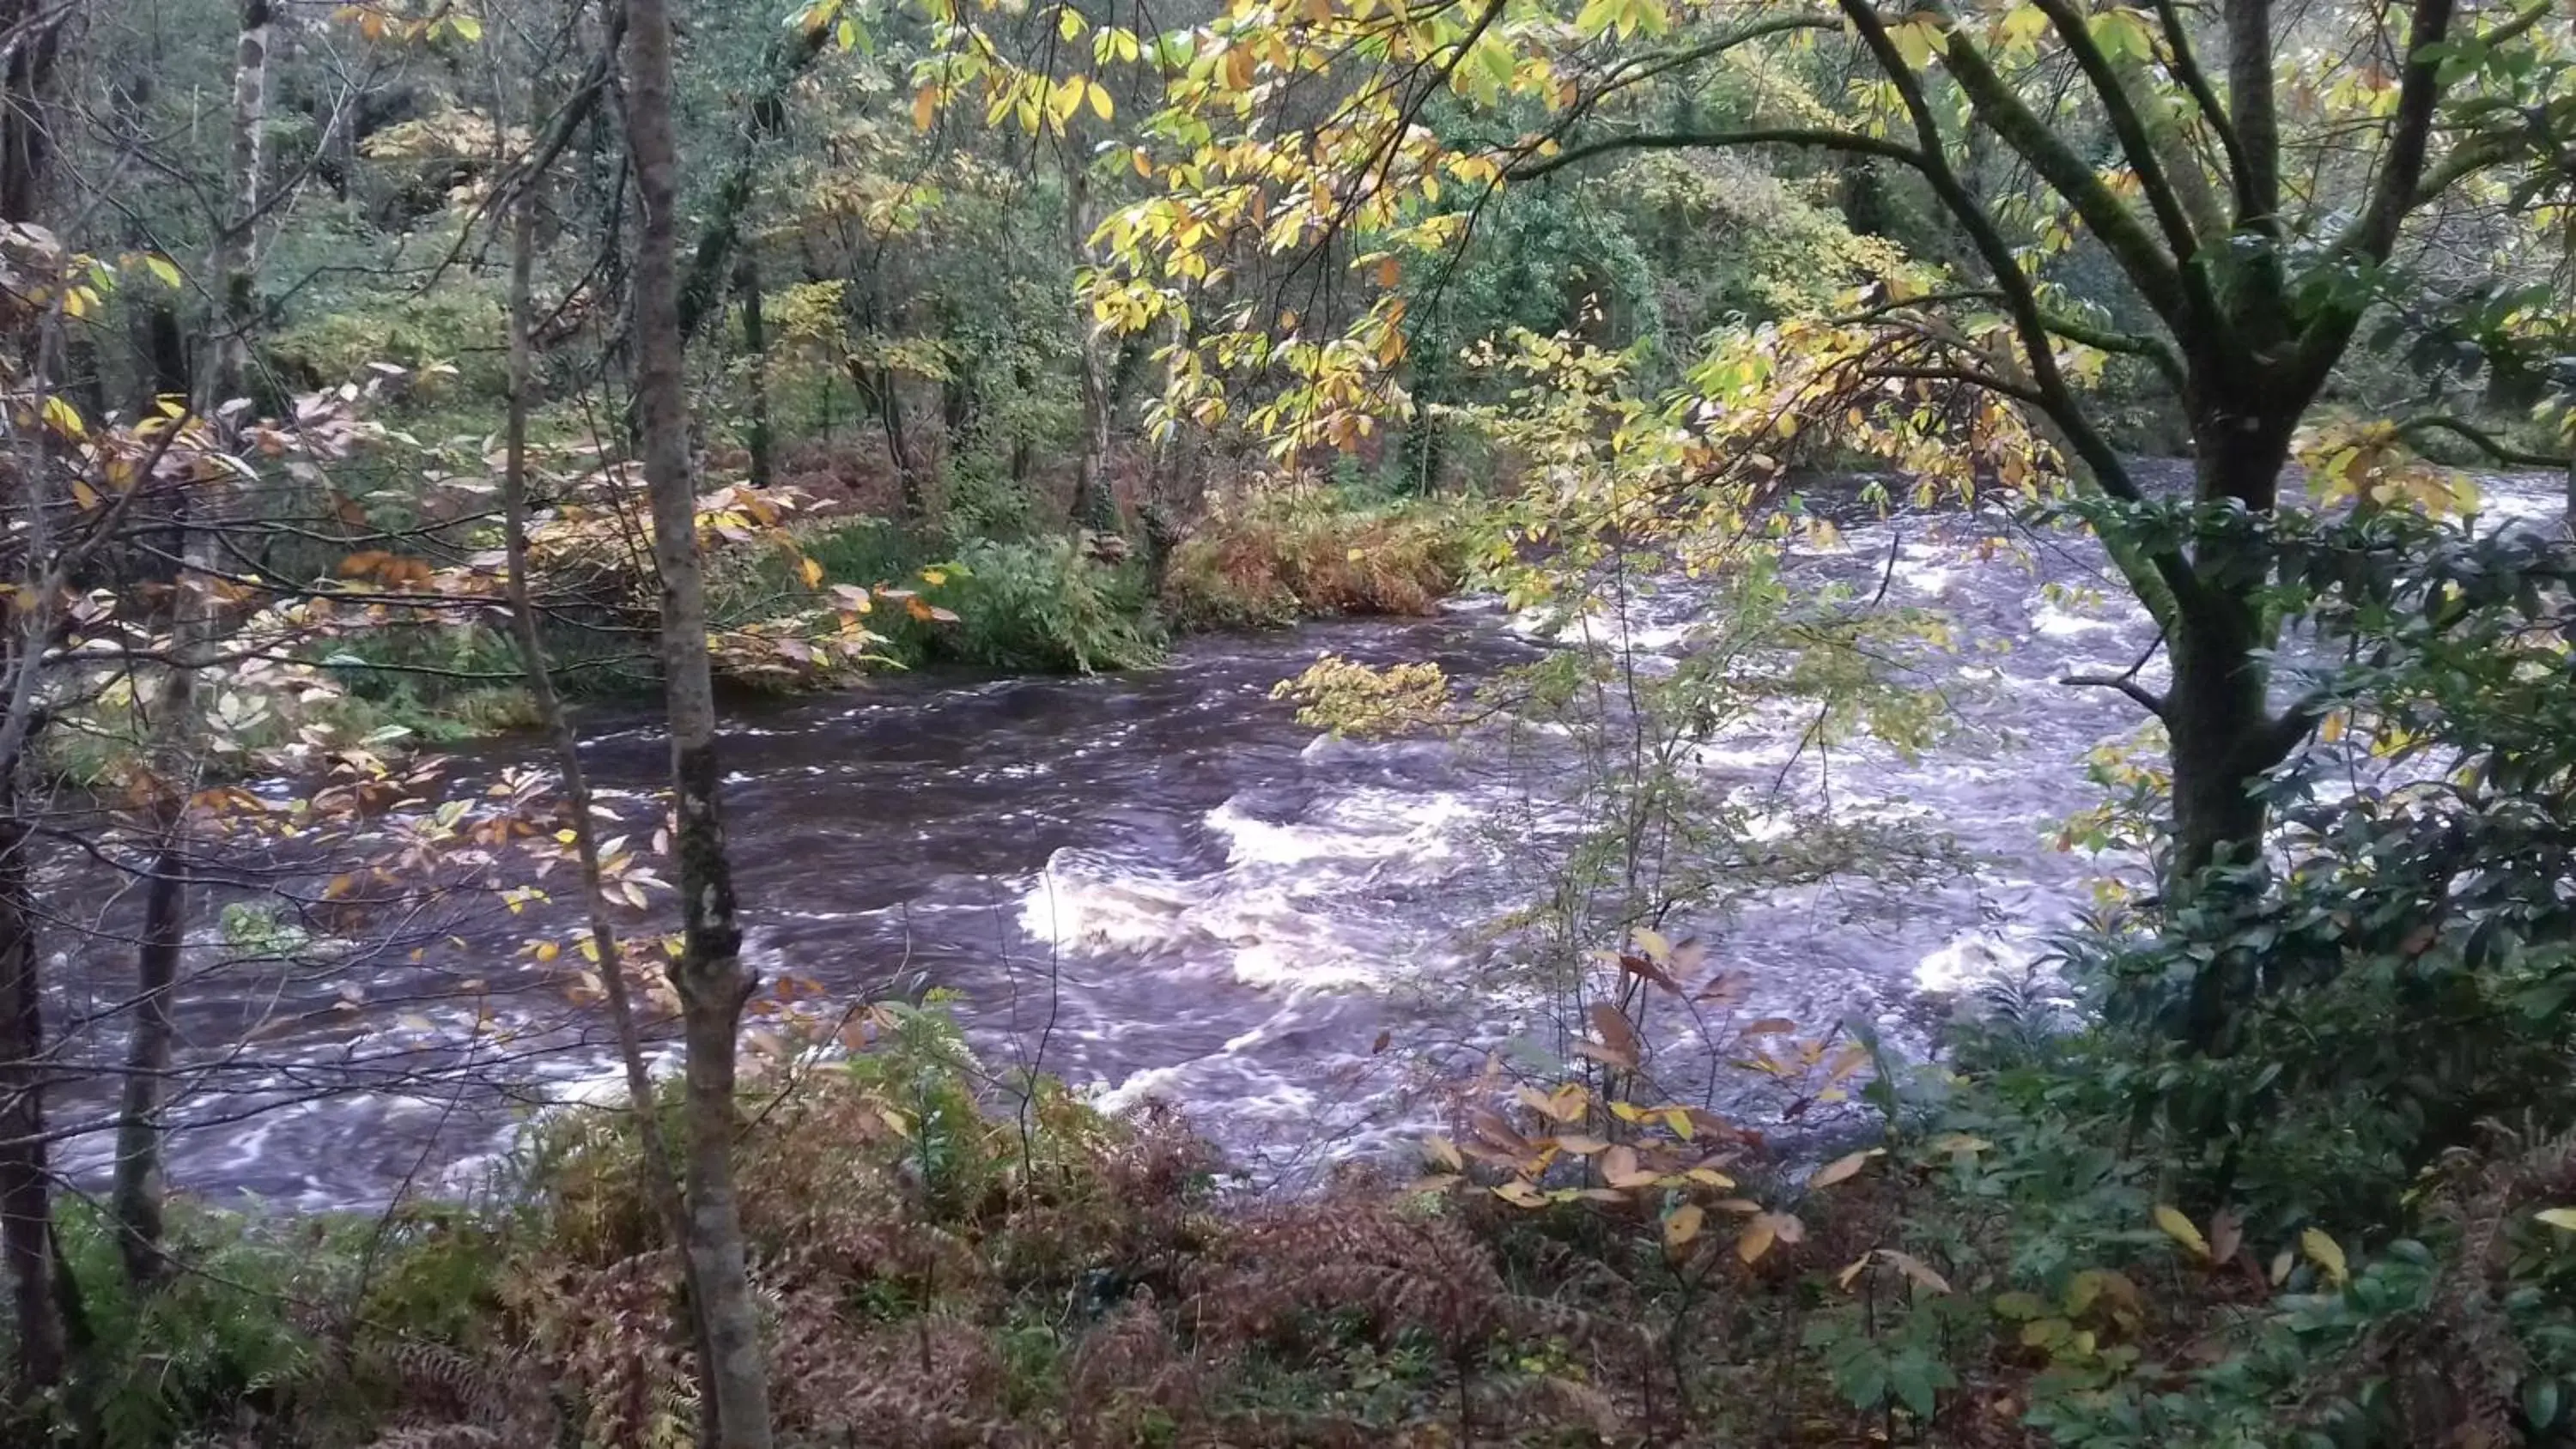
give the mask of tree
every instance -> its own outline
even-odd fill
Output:
[[[27,782],[27,746],[41,734],[47,702],[37,683],[64,619],[54,600],[86,540],[60,540],[49,516],[55,484],[51,444],[39,429],[13,430],[7,453],[10,493],[19,512],[11,529],[16,554],[0,695],[0,1092],[0,1263],[10,1279],[15,1350],[14,1396],[38,1395],[61,1378],[65,1348],[56,1301],[58,1264],[51,1234],[51,1181],[45,1144],[44,1012],[34,873],[36,810]],[[13,44],[0,90],[0,227],[5,227],[8,271],[60,297],[63,256],[41,225],[40,209],[50,203],[60,32],[73,19],[69,8],[49,15],[27,0],[0,11]],[[61,353],[60,308],[36,309],[31,291],[7,308],[8,388],[41,412],[53,392]]]
[[[223,569],[216,553],[223,514],[217,501],[227,482],[219,475],[207,478],[173,505],[181,545],[168,670],[159,702],[158,822],[161,837],[149,873],[145,922],[137,953],[137,981],[111,1198],[128,1276],[138,1286],[151,1284],[165,1272],[161,1243],[163,1222],[162,1115],[172,1052],[172,1003],[190,911],[191,856],[198,848],[189,831],[195,789],[196,675],[203,668],[217,619],[216,591]],[[207,364],[199,372],[210,392],[195,405],[199,417],[214,417],[243,392],[255,319],[256,229],[262,211],[272,20],[270,0],[245,0],[240,14],[231,112],[230,205],[210,267],[217,284],[218,308]]]
[[[1155,48],[1182,76],[1138,163],[1165,186],[1102,224],[1120,271],[1102,291],[1127,327],[1204,314],[1209,278],[1256,254],[1374,274],[1379,299],[1334,337],[1274,336],[1273,308],[1241,302],[1202,335],[1179,407],[1219,411],[1225,370],[1287,379],[1281,397],[1252,416],[1287,444],[1347,446],[1385,404],[1403,347],[1401,273],[1465,243],[1485,205],[1441,206],[1443,186],[1484,193],[1634,153],[1751,151],[1831,156],[1900,176],[1943,220],[1926,259],[1827,315],[1747,332],[1703,363],[1665,415],[1703,442],[1702,476],[1771,483],[1777,445],[1809,426],[1959,484],[2030,473],[1997,409],[2030,416],[2095,502],[2086,511],[2165,634],[2170,684],[2104,678],[2160,718],[2171,741],[2172,887],[2181,892],[2208,866],[2247,862],[2266,821],[2254,784],[2313,729],[2321,703],[2275,692],[2268,533],[2301,439],[2371,316],[2420,317],[2431,286],[2422,248],[2474,203],[2551,190],[2575,118],[2561,76],[2568,24],[2544,3],[2465,8],[2455,0],[2291,13],[2263,0],[2140,8],[2069,0],[1931,1],[1900,14],[1866,1],[1691,8],[1653,0],[1589,0],[1578,9],[1508,0],[1417,10],[1353,0],[1286,9],[1243,3]],[[2112,359],[2143,373],[2180,416],[2195,454],[2190,498],[2155,498],[2116,445],[2092,386]],[[1769,85],[1728,101],[1710,79],[1734,64],[1757,68]],[[2060,275],[2080,261],[2108,281],[2095,298],[2075,297]],[[1824,85],[1787,90],[1800,77],[1864,76],[1847,101]],[[986,78],[997,108],[1024,77]],[[1934,446],[1962,422],[1971,447]],[[2392,419],[2409,436],[2442,423]]]
[[[653,522],[653,554],[660,577],[663,681],[671,738],[674,839],[683,909],[683,946],[671,974],[682,1003],[689,1140],[685,1172],[691,1264],[710,1360],[703,1364],[710,1443],[724,1449],[767,1449],[770,1433],[765,1361],[732,1175],[738,1029],[756,980],[740,960],[741,938],[721,808],[716,724],[691,459],[677,260],[678,160],[672,117],[671,25],[664,0],[630,0],[626,7],[627,125],[642,219],[634,265],[632,331],[644,472]]]

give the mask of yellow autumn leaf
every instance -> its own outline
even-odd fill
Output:
[[[2302,1231],[2299,1242],[2302,1252],[2323,1271],[2332,1284],[2339,1288],[2349,1281],[2348,1265],[2344,1252],[2333,1238],[2318,1228],[2311,1227]]]
[[[1668,1249],[1677,1250],[1695,1239],[1701,1230],[1704,1220],[1704,1210],[1696,1203],[1683,1203],[1664,1219],[1662,1229],[1663,1241]]]
[[[818,561],[808,555],[800,560],[800,572],[808,588],[819,588],[823,582],[824,570]]]
[[[87,435],[86,424],[78,410],[68,401],[58,394],[45,397],[43,408],[45,423],[59,434],[74,441],[84,440]]]
[[[535,959],[541,963],[552,962],[559,957],[561,949],[559,943],[552,941],[538,943],[534,953]]]
[[[1811,1190],[1829,1187],[1846,1180],[1857,1174],[1870,1158],[1881,1155],[1884,1150],[1875,1148],[1851,1153],[1819,1169],[1809,1181],[1808,1186]]]
[[[1435,1136],[1425,1140],[1423,1144],[1423,1154],[1426,1159],[1453,1172],[1463,1171],[1463,1159],[1455,1143],[1446,1137]]]
[[[926,131],[930,129],[935,120],[941,99],[941,89],[935,86],[926,86],[916,93],[911,108],[912,121],[917,130]]]
[[[2563,1231],[2576,1232],[2576,1208],[2561,1207],[2541,1210],[2534,1214],[2535,1219],[2544,1224]]]
[[[2157,1205],[2152,1212],[2157,1227],[2196,1257],[2206,1260],[2212,1256],[2208,1242],[2189,1217],[2171,1205]]]
[[[1776,1240],[1776,1229],[1767,1214],[1752,1219],[1740,1234],[1736,1246],[1736,1253],[1740,1261],[1748,1265],[1755,1263],[1769,1251]]]

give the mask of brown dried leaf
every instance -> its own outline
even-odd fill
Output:
[[[2233,1261],[2243,1244],[2242,1220],[2231,1210],[2221,1210],[2212,1216],[2208,1235],[2212,1257],[2219,1262]]]
[[[1882,1248],[1877,1251],[1880,1258],[1894,1265],[1911,1281],[1936,1293],[1947,1294],[1953,1290],[1943,1276],[1916,1257],[1898,1250]]]
[[[1595,1002],[1589,1010],[1589,1016],[1613,1064],[1628,1070],[1635,1070],[1642,1060],[1643,1044],[1634,1027],[1616,1006],[1608,1002]]]

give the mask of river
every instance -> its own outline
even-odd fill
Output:
[[[1471,682],[1545,648],[1493,600],[1468,598],[1431,619],[1318,623],[1270,635],[1191,638],[1159,669],[1091,678],[892,676],[843,694],[736,705],[723,744],[749,958],[765,973],[812,983],[811,1011],[930,985],[957,993],[956,1012],[988,1062],[1039,1066],[1125,1105],[1156,1094],[1181,1104],[1258,1183],[1280,1181],[1419,1127],[1411,1096],[1425,1042],[1491,1044],[1521,1026],[1514,1001],[1479,997],[1480,929],[1515,903],[1514,842],[1490,829],[1512,788],[1477,745],[1322,739],[1270,691],[1326,651],[1381,664],[1427,658]],[[2059,685],[2066,674],[2128,670],[2154,633],[2087,537],[2029,532],[1994,515],[1947,513],[1865,520],[1790,557],[1789,576],[1945,613],[1953,649],[1921,666],[1948,699],[1952,729],[1915,759],[1869,741],[1802,755],[1792,717],[1751,719],[1709,741],[1698,765],[1750,791],[1830,792],[1835,810],[1914,824],[1954,841],[1974,869],[1923,881],[1842,880],[1762,897],[1723,920],[1681,922],[1751,980],[1756,1010],[1813,1025],[1864,1019],[1914,1049],[1945,995],[2028,966],[2083,905],[2099,863],[2049,848],[2053,827],[2093,799],[2081,758],[2138,727],[2140,711],[2113,692]],[[440,921],[423,956],[246,963],[210,970],[179,1012],[185,1058],[202,1066],[171,1143],[171,1180],[191,1192],[312,1207],[371,1207],[406,1191],[465,1191],[488,1172],[528,1113],[556,1103],[609,1100],[614,1075],[597,1016],[564,998],[564,972],[513,949],[533,927],[482,901]],[[588,720],[587,758],[625,824],[649,834],[647,791],[664,764],[659,732],[631,716]],[[1643,602],[1632,619],[1641,644],[1673,650],[1698,601],[1678,586]],[[114,963],[63,961],[70,1019],[113,1004]],[[458,759],[457,786],[470,792],[525,751],[509,745]],[[57,1120],[98,1120],[109,1092],[104,1073],[66,1093]],[[111,1144],[94,1132],[59,1149],[74,1173],[96,1173]],[[112,1051],[105,1032],[85,1057],[103,1069]]]

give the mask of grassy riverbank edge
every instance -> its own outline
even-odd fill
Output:
[[[1427,615],[1464,582],[1484,524],[1474,500],[1377,499],[1321,487],[1218,501],[1184,537],[1133,544],[1123,535],[1068,533],[954,540],[888,519],[844,516],[819,519],[793,530],[795,555],[774,546],[719,552],[711,569],[717,625],[756,638],[776,629],[818,592],[841,586],[887,592],[867,621],[880,638],[867,665],[797,676],[772,670],[733,683],[767,692],[845,687],[877,672],[944,665],[1012,674],[1084,674],[1154,666],[1187,635],[1285,628],[1310,619]],[[392,624],[371,637],[337,640],[310,660],[317,687],[285,700],[233,701],[257,712],[225,723],[225,755],[208,763],[217,777],[260,773],[265,759],[300,741],[326,740],[385,753],[468,744],[532,728],[534,711],[505,629],[496,620]],[[655,686],[650,620],[586,617],[550,611],[545,631],[559,686],[578,699],[612,703],[643,698]],[[109,681],[49,731],[44,771],[81,788],[112,784],[135,773],[150,745],[150,713],[130,682]]]
[[[2534,1211],[2576,1183],[2576,1149],[2524,1142],[2426,1186],[2419,1230],[2375,1240],[2165,1202],[2190,1165],[2116,1109],[2135,1046],[2105,1034],[1970,1026],[1953,1069],[1876,1062],[1865,1147],[1822,1168],[1773,1157],[1758,1136],[1706,1123],[1704,1174],[1649,1193],[1610,1190],[1626,1159],[1560,1134],[1537,1175],[1504,1163],[1552,1128],[1543,1106],[1468,1107],[1452,1139],[1426,1138],[1421,1179],[1356,1170],[1293,1200],[1237,1195],[1179,1103],[1110,1119],[1058,1085],[987,1068],[936,1006],[878,1008],[846,1061],[773,1076],[749,1089],[739,1180],[772,1340],[780,1443],[810,1445],[2227,1445],[2437,1443],[2375,1436],[2392,1414],[2481,1415],[2537,1444],[2564,1417],[2568,1252]],[[174,1230],[179,1275],[145,1299],[126,1292],[106,1230],[76,1207],[62,1221],[76,1295],[80,1370],[35,1426],[50,1442],[294,1446],[687,1443],[693,1392],[677,1281],[622,1117],[596,1112],[550,1118],[476,1202],[406,1204],[378,1217],[185,1212]]]

